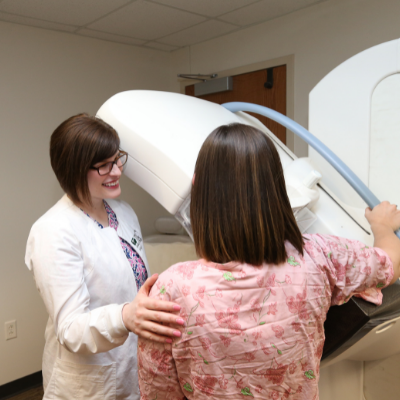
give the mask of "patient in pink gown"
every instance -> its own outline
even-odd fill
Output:
[[[324,344],[324,323],[329,306],[343,304],[355,295],[378,305],[382,302],[381,290],[399,277],[400,243],[392,231],[400,226],[400,212],[388,202],[365,212],[374,233],[377,247],[370,248],[357,241],[327,235],[301,234],[294,218],[286,192],[283,172],[278,153],[270,139],[254,127],[235,124],[217,128],[204,143],[197,160],[191,198],[191,219],[198,260],[176,264],[161,274],[150,296],[174,302],[182,306],[180,315],[186,322],[181,335],[170,344],[162,344],[139,338],[138,358],[140,391],[142,400],[219,399],[273,399],[318,400],[319,366]]]

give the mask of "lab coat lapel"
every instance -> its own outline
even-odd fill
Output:
[[[141,232],[139,223],[130,221],[129,225],[122,209],[121,211],[120,205],[116,202],[112,202],[112,205],[110,204],[117,217],[118,223],[118,227],[117,232],[120,237],[130,244],[139,255],[143,261],[146,267],[148,274],[150,275],[147,259],[145,254],[143,240]]]

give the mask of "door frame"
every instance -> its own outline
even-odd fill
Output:
[[[282,65],[286,65],[287,76],[286,87],[286,104],[287,116],[292,119],[294,119],[294,55],[290,55],[281,57],[250,64],[221,71],[212,71],[212,73],[217,73],[219,79],[228,76],[233,76],[256,71]],[[286,146],[294,153],[294,134],[286,128]],[[197,82],[187,79],[179,79],[180,85],[180,93],[185,94],[185,87]]]

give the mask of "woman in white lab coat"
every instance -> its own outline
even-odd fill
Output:
[[[184,324],[182,320],[170,312],[181,308],[173,303],[157,301],[146,297],[157,276],[146,279],[149,274],[139,223],[135,213],[129,205],[116,199],[120,194],[119,178],[128,155],[119,149],[119,137],[114,129],[99,119],[81,113],[64,121],[52,134],[50,146],[51,165],[61,186],[66,194],[33,225],[29,236],[25,260],[28,267],[33,272],[37,287],[44,301],[49,317],[45,333],[45,347],[43,357],[43,367],[44,399],[139,399],[140,395],[137,381],[137,334],[161,342],[171,342],[170,336],[179,336],[180,332],[162,324]]]

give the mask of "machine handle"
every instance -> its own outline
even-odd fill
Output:
[[[243,102],[230,102],[221,105],[226,109],[234,113],[241,111],[257,113],[275,121],[287,128],[302,139],[312,147],[333,166],[360,196],[371,209],[380,203],[379,199],[371,191],[349,167],[324,144],[317,138],[302,126],[281,113],[261,105]],[[400,239],[400,228],[395,233]]]
[[[384,332],[393,327],[396,323],[396,321],[389,323],[385,325],[380,329],[375,332],[377,334],[383,333]]]

